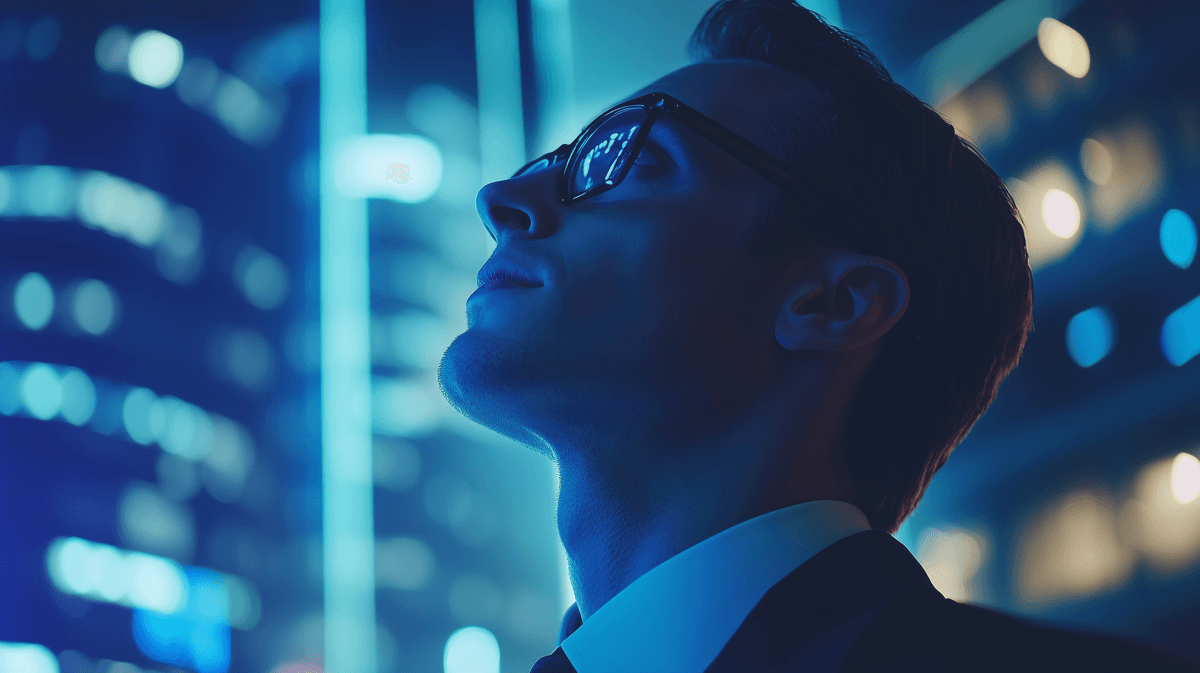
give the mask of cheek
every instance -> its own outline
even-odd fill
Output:
[[[633,213],[609,209],[588,218],[580,218],[562,230],[559,245],[564,265],[561,312],[567,327],[583,326],[623,347],[654,351],[662,358],[676,352],[694,362],[714,358],[725,351],[724,359],[753,333],[762,279],[736,239],[746,213],[727,212],[736,198],[693,198],[656,204]]]

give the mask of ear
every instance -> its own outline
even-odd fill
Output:
[[[909,296],[908,281],[903,271],[889,261],[875,256],[861,255],[845,249],[826,248],[807,260],[803,272],[794,279],[795,290],[789,293],[776,322],[776,339],[785,349],[842,352],[853,350],[877,341],[901,318],[907,307]]]

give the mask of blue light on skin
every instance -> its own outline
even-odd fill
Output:
[[[1167,360],[1175,366],[1182,366],[1200,354],[1200,297],[1196,297],[1169,315],[1163,323],[1161,334],[1161,349]]]
[[[1073,316],[1067,324],[1066,333],[1066,343],[1069,356],[1080,366],[1086,368],[1096,364],[1110,353],[1115,345],[1116,335],[1116,324],[1111,314],[1106,308],[1098,306],[1088,309]]]
[[[1171,209],[1164,214],[1160,228],[1160,244],[1164,254],[1171,263],[1182,269],[1187,269],[1193,263],[1197,249],[1197,230],[1194,222],[1188,214],[1178,209]]]
[[[870,365],[883,336],[907,309],[908,283],[901,270],[886,260],[827,245],[813,245],[800,260],[767,264],[747,242],[759,222],[756,206],[776,197],[778,187],[667,116],[648,133],[653,146],[618,187],[576,204],[563,204],[557,196],[557,170],[537,171],[486,185],[478,197],[480,216],[497,243],[492,263],[506,263],[541,286],[499,285],[473,295],[467,306],[468,329],[454,340],[442,360],[438,378],[449,401],[464,415],[555,460],[561,474],[557,516],[580,612],[585,619],[638,577],[680,551],[738,523],[789,504],[811,500],[854,500],[839,464],[827,412],[848,403],[852,385]],[[626,98],[653,91],[667,92],[763,148],[779,142],[761,120],[763,106],[802,106],[818,93],[802,77],[760,62],[729,60],[687,65]],[[762,460],[745,461],[744,447],[752,442]],[[797,462],[795,446],[806,446],[805,461]],[[758,479],[777,485],[748,489]],[[850,305],[836,299],[854,295]]]

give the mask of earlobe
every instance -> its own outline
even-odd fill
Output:
[[[818,266],[823,282],[809,280],[790,294],[778,317],[775,330],[777,343],[789,350],[815,350],[829,352],[842,352],[856,349],[878,340],[899,321],[907,307],[909,294],[907,278],[897,266],[882,258],[858,254],[844,250],[830,250]]]

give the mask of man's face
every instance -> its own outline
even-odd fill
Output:
[[[484,187],[478,198],[481,217],[498,242],[493,261],[505,261],[542,286],[483,287],[467,301],[468,328],[446,351],[439,374],[445,394],[458,409],[478,422],[526,443],[554,445],[562,433],[598,431],[608,425],[676,427],[676,432],[697,431],[742,406],[779,374],[773,363],[781,354],[772,329],[784,297],[779,264],[768,264],[747,250],[747,240],[778,188],[666,114],[655,123],[635,166],[616,188],[575,204],[561,204],[555,185],[563,164]],[[780,152],[765,120],[784,106],[804,105],[812,94],[804,79],[768,65],[745,60],[698,63],[675,71],[633,95],[654,91],[667,92],[778,157]]]

